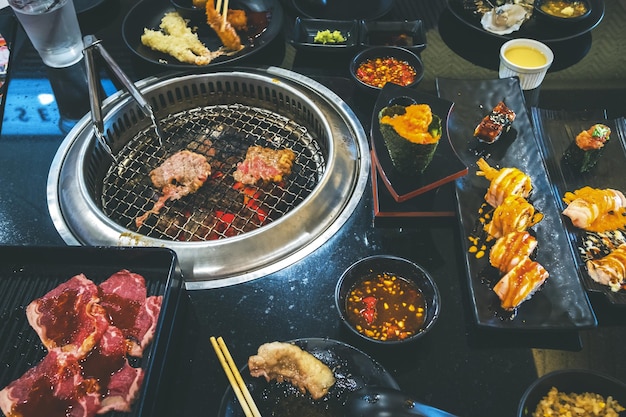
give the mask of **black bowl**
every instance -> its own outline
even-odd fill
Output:
[[[366,61],[378,58],[393,58],[407,63],[415,69],[416,75],[414,81],[404,87],[415,87],[420,83],[424,76],[424,66],[422,61],[418,55],[404,48],[393,46],[374,46],[358,52],[350,63],[349,68],[350,74],[357,86],[365,91],[373,93],[379,93],[382,88],[365,83],[357,77],[356,73],[359,67]]]
[[[534,14],[535,14],[545,21],[557,23],[569,23],[578,22],[588,17],[591,13],[591,3],[587,0],[565,0],[566,3],[581,3],[585,5],[586,10],[583,14],[575,16],[563,16],[552,14],[542,9],[542,6],[553,0],[535,0],[534,5]]]
[[[349,331],[370,342],[381,345],[395,345],[413,342],[425,336],[433,327],[439,317],[441,304],[439,290],[429,273],[420,266],[406,259],[388,255],[375,255],[360,260],[351,265],[342,275],[336,284],[335,295],[335,305],[342,321]],[[418,332],[404,339],[382,340],[369,337],[357,330],[349,320],[346,311],[346,300],[351,290],[361,279],[385,273],[393,275],[414,282],[419,289],[425,302],[425,316],[423,325]]]
[[[170,2],[176,11],[185,19],[191,20],[193,22],[202,21],[206,21],[205,14],[205,7],[198,7],[194,6],[192,0],[170,0]]]
[[[523,395],[519,404],[517,414],[518,417],[531,417],[541,399],[546,396],[552,387],[556,387],[561,392],[567,394],[574,393],[581,394],[586,392],[599,394],[605,398],[611,396],[622,406],[626,406],[626,384],[612,377],[592,370],[573,369],[555,371],[547,374],[532,383]]]

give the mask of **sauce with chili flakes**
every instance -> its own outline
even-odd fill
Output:
[[[367,275],[356,283],[350,290],[346,302],[346,315],[348,322],[352,324],[357,331],[370,338],[383,341],[403,340],[419,332],[424,325],[426,309],[425,302],[422,292],[415,283],[404,278],[388,273]]]
[[[381,88],[388,82],[402,86],[406,86],[414,82],[417,74],[415,68],[405,61],[398,60],[397,58],[388,57],[382,58],[369,59],[360,64],[356,71],[356,77],[363,82],[374,87]]]

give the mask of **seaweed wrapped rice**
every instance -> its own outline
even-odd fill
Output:
[[[440,117],[432,113],[430,106],[426,104],[412,104],[408,106],[394,105],[383,108],[379,113],[380,130],[393,165],[398,172],[405,174],[420,174],[424,172],[432,160],[442,134],[442,123]]]
[[[604,150],[605,144],[610,140],[611,129],[607,126],[603,124],[593,124],[590,128],[579,133],[566,150],[563,155],[564,161],[575,169],[582,173],[588,172],[596,165]]]

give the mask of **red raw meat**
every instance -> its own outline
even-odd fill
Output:
[[[21,377],[10,384],[0,392],[0,407],[5,415],[9,417],[18,416],[75,417],[85,417],[95,415],[100,406],[100,396],[98,384],[93,380],[85,380],[82,376],[78,358],[72,352],[65,352],[60,348],[54,348],[37,365],[31,368]]]
[[[80,358],[84,356],[93,348],[109,325],[106,313],[99,303],[98,288],[94,283],[82,274],[75,276],[40,298],[31,302],[26,309],[27,319],[40,338],[45,347],[49,350],[57,348],[72,352],[76,357]]]
[[[129,346],[128,353],[132,356],[141,357],[144,349],[153,339],[162,302],[162,296],[153,296],[147,297],[147,291],[144,278],[140,275],[126,270],[121,270],[99,285],[100,290],[101,304],[109,315],[111,324],[119,328],[127,339]]]

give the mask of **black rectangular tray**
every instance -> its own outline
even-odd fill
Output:
[[[31,302],[77,274],[83,273],[97,284],[123,268],[139,274],[145,277],[148,295],[163,295],[163,300],[154,340],[141,359],[131,364],[144,368],[145,374],[139,397],[133,406],[131,413],[110,413],[106,416],[154,416],[163,405],[163,396],[159,394],[166,371],[167,357],[174,345],[171,341],[176,340],[174,332],[179,326],[175,325],[180,310],[184,284],[174,251],[162,248],[79,247],[0,246],[0,390],[21,376],[45,356],[46,351],[34,330],[29,326],[24,309]]]

